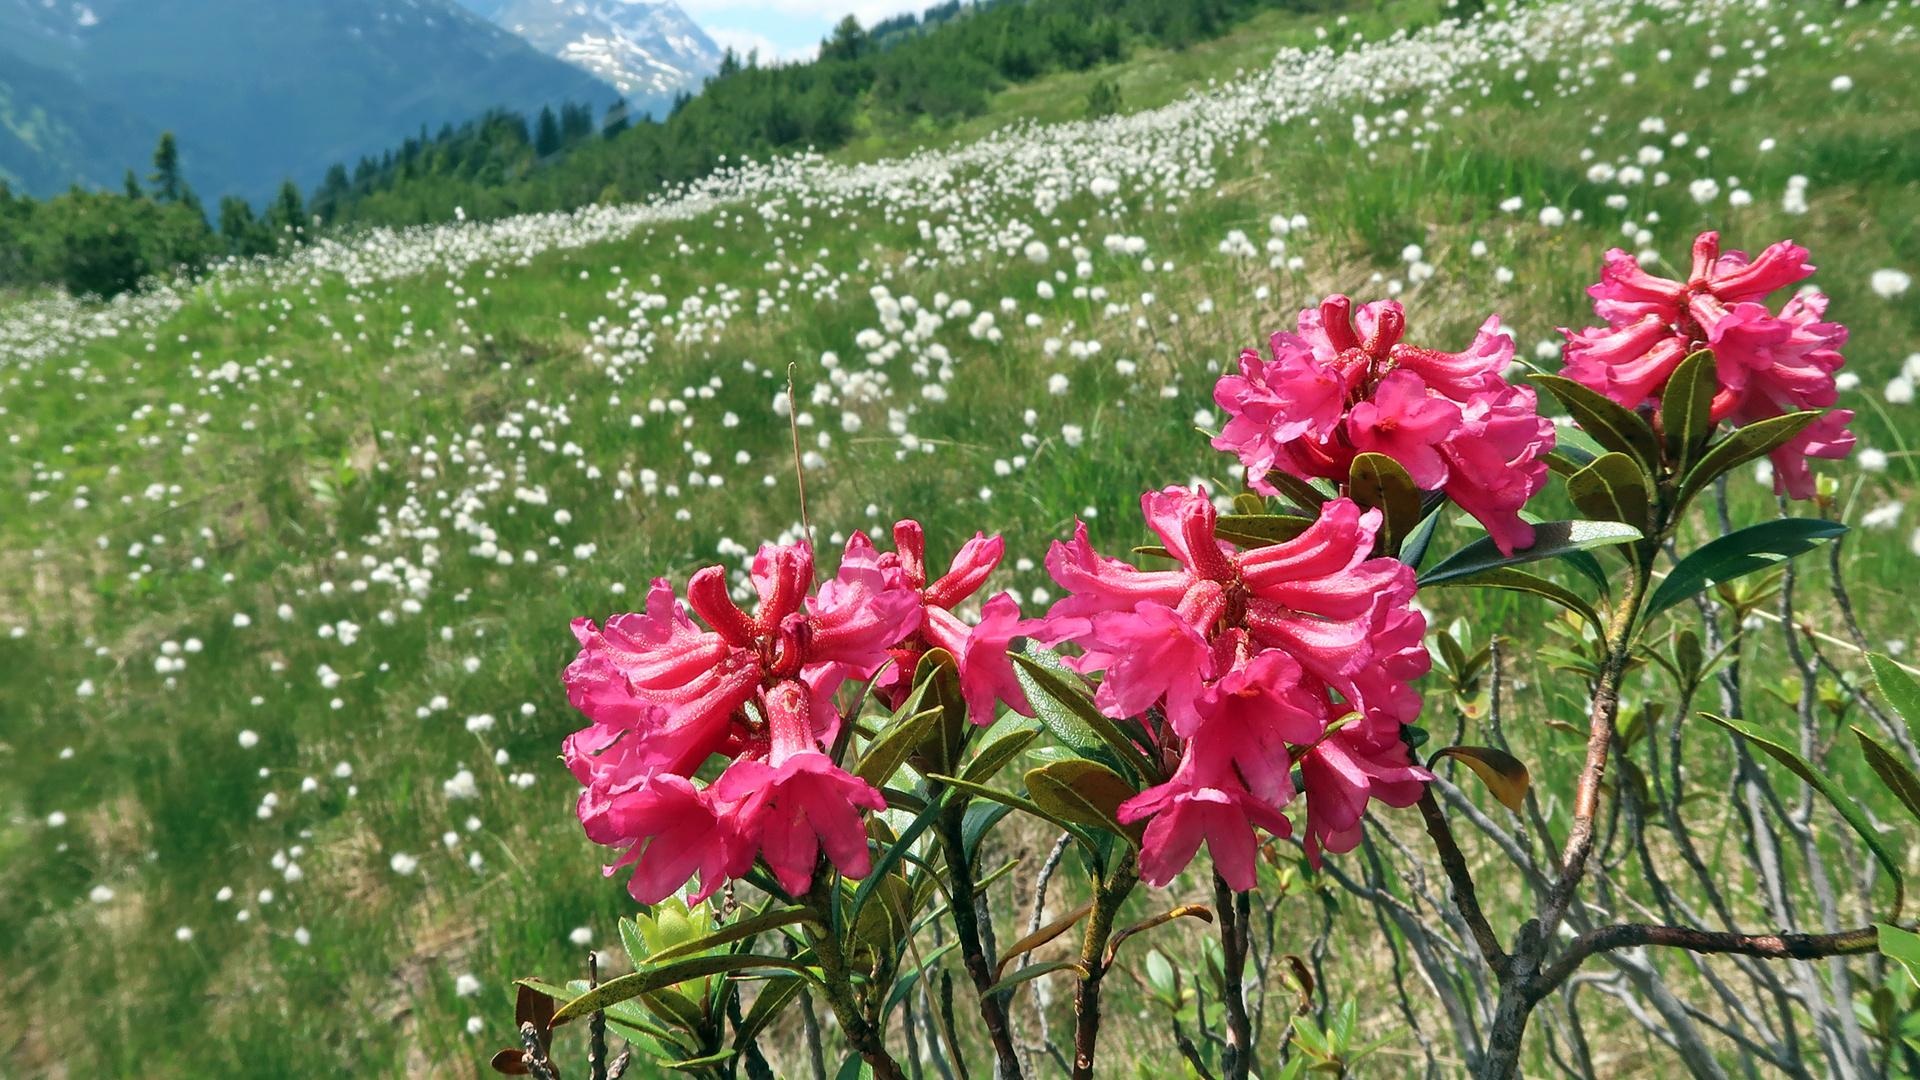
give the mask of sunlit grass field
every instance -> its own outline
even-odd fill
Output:
[[[616,949],[615,921],[636,907],[580,832],[558,744],[577,725],[557,678],[575,648],[568,620],[629,610],[656,575],[674,580],[798,530],[802,501],[823,550],[904,516],[925,522],[938,559],[977,529],[1009,538],[995,581],[1037,613],[1057,590],[1039,563],[1079,516],[1108,553],[1149,542],[1136,502],[1144,489],[1196,479],[1233,491],[1232,458],[1207,449],[1217,373],[1330,291],[1405,302],[1414,342],[1457,350],[1489,313],[1512,326],[1522,357],[1591,320],[1584,293],[1608,247],[1655,250],[1682,277],[1692,236],[1708,228],[1749,252],[1788,236],[1809,247],[1860,382],[1843,395],[1868,454],[1831,468],[1846,521],[1915,496],[1920,428],[1892,382],[1920,345],[1920,291],[1884,298],[1869,286],[1876,269],[1920,270],[1920,48],[1913,5],[1776,4],[1689,24],[1672,14],[1598,58],[1545,58],[1529,73],[1498,70],[1462,117],[1418,99],[1365,100],[1214,148],[1222,182],[1182,199],[1013,207],[1050,253],[929,262],[917,222],[876,207],[731,206],[601,244],[369,282],[319,274],[239,287],[198,286],[175,316],[0,375],[0,1039],[0,1075],[187,1077],[474,1076],[511,1037],[513,977],[578,977],[587,943]],[[1127,109],[1156,106],[1267,63],[1278,48],[1433,24],[1444,10],[1398,1],[1342,16],[1270,14],[1221,41],[1002,93],[992,113],[929,145],[1021,120],[1075,119],[1094,77],[1117,81]],[[1543,794],[1569,791],[1583,742],[1547,722],[1585,723],[1578,687],[1538,655],[1554,610],[1537,601],[1443,589],[1422,604],[1510,642],[1511,734]],[[1324,965],[1332,1002],[1354,1001],[1369,1032],[1394,1029],[1372,918],[1321,879],[1306,878],[1281,906],[1277,932],[1307,943],[1327,917],[1344,927]],[[1843,561],[1870,637],[1892,649],[1915,633],[1916,509],[1846,538]],[[1142,974],[1117,981],[1111,1075],[1174,1076],[1171,1034]],[[881,324],[874,287],[951,314],[912,348],[872,364],[856,338]],[[992,895],[1018,923],[1051,834],[1010,818],[988,863],[1026,860]],[[1597,1004],[1591,1026],[1610,1076],[1662,1076],[1659,1051]],[[1631,162],[1658,146],[1668,184],[1592,181],[1594,163]],[[1777,514],[1769,489],[1743,471],[1730,491],[1736,522]],[[785,1076],[807,1076],[792,1017],[763,1042]],[[1364,1075],[1417,1074],[1409,1041],[1365,1060]],[[1179,964],[1196,963],[1204,935],[1168,928],[1154,942]],[[1782,672],[1777,640],[1759,630],[1749,646],[1759,684]],[[1163,894],[1141,889],[1141,911],[1211,894],[1192,873]],[[1811,623],[1835,631],[1821,588],[1804,589]],[[1434,544],[1444,553],[1476,535],[1450,517]],[[1051,905],[1065,911],[1085,886],[1063,872]],[[1778,723],[1788,705],[1756,692],[1752,715]],[[908,148],[879,138],[847,151],[865,160]],[[1793,175],[1805,176],[1805,213],[1783,209]],[[1108,234],[1144,239],[1144,251],[1109,250]],[[1353,113],[1385,137],[1357,144]],[[1703,203],[1688,188],[1709,176],[1720,190]],[[990,311],[997,334],[968,333]]]

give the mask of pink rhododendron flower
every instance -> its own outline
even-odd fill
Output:
[[[1425,619],[1412,608],[1414,573],[1398,560],[1369,557],[1381,515],[1342,498],[1326,502],[1316,523],[1292,541],[1244,550],[1217,539],[1217,513],[1203,491],[1172,487],[1142,497],[1144,515],[1181,568],[1149,573],[1093,552],[1083,523],[1071,543],[1055,543],[1046,563],[1055,580],[1071,592],[1049,611],[1044,638],[1077,644],[1083,653],[1065,662],[1077,671],[1103,673],[1094,701],[1109,716],[1140,716],[1155,730],[1163,753],[1179,753],[1175,777],[1122,804],[1122,821],[1152,819],[1141,858],[1146,881],[1162,886],[1186,866],[1204,839],[1222,876],[1237,890],[1253,887],[1254,825],[1280,836],[1291,833],[1282,810],[1295,796],[1291,768],[1323,742],[1335,721],[1350,717],[1337,733],[1359,753],[1391,763],[1402,725],[1416,719],[1422,703],[1409,684],[1430,666],[1422,640]],[[1351,786],[1341,786],[1325,797],[1351,801]],[[1316,799],[1315,780],[1305,790],[1310,808]],[[1341,828],[1346,814],[1321,815]],[[1400,778],[1383,767],[1382,785]],[[1382,786],[1396,800],[1404,789]]]
[[[947,573],[929,584],[927,578],[924,531],[918,522],[904,519],[894,525],[895,552],[878,555],[880,565],[897,578],[897,587],[913,590],[921,597],[924,615],[917,628],[890,648],[893,664],[876,680],[875,691],[891,708],[899,708],[913,688],[913,676],[920,658],[932,648],[943,649],[955,658],[963,694],[973,724],[992,724],[995,700],[1002,701],[1021,716],[1035,715],[1014,674],[1006,649],[1011,638],[1028,634],[1041,625],[1038,620],[1020,620],[1017,600],[1002,591],[983,605],[981,622],[971,628],[951,610],[979,590],[1004,556],[1004,539],[977,534],[957,552]],[[866,542],[857,532],[849,545]]]
[[[1835,378],[1848,332],[1842,325],[1822,321],[1828,299],[1817,293],[1791,298],[1776,316],[1764,304],[1765,297],[1814,273],[1804,249],[1787,240],[1773,245],[1752,260],[1739,251],[1720,253],[1718,233],[1708,232],[1696,238],[1688,281],[1674,281],[1645,273],[1633,257],[1617,249],[1607,253],[1601,281],[1587,290],[1606,326],[1568,332],[1563,374],[1631,409],[1659,398],[1679,362],[1700,348],[1712,348],[1720,387],[1713,401],[1712,419],[1740,426],[1794,411],[1827,408],[1837,401]],[[1835,409],[1772,454],[1776,493],[1809,499],[1816,490],[1807,457],[1844,458],[1851,450],[1855,436],[1845,428],[1854,414]]]
[[[566,763],[585,788],[577,810],[591,840],[627,850],[607,871],[636,866],[628,889],[642,902],[658,902],[700,873],[699,900],[764,856],[785,888],[804,891],[821,849],[849,877],[867,873],[866,835],[857,808],[883,809],[880,793],[832,764],[822,748],[832,743],[842,721],[832,699],[844,680],[869,678],[887,661],[889,647],[915,630],[921,599],[886,569],[870,545],[849,544],[838,575],[809,596],[815,570],[809,545],[763,546],[751,568],[760,608],[751,617],[731,602],[722,568],[703,568],[688,581],[687,602],[710,628],[702,631],[687,615],[664,579],[653,582],[644,613],[613,616],[603,630],[584,618],[573,625],[582,648],[563,676],[570,700],[592,722],[565,742]],[[716,752],[736,759],[716,783],[702,791],[689,777]]]
[[[1232,417],[1213,446],[1234,452],[1247,468],[1249,485],[1265,495],[1279,494],[1266,477],[1276,470],[1304,479],[1325,478],[1345,484],[1355,455],[1371,452],[1394,458],[1421,489],[1443,492],[1482,522],[1504,553],[1533,544],[1533,530],[1518,515],[1527,498],[1544,485],[1548,471],[1542,457],[1555,445],[1552,425],[1538,415],[1534,390],[1508,384],[1502,374],[1514,355],[1512,340],[1500,331],[1498,317],[1488,318],[1467,350],[1451,354],[1402,343],[1406,316],[1397,301],[1381,301],[1354,309],[1347,296],[1334,295],[1300,314],[1296,333],[1274,333],[1267,361],[1251,349],[1243,352],[1238,373],[1224,376],[1215,386],[1214,401]]]

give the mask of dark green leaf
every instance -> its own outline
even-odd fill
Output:
[[[1138,845],[1145,828],[1144,821],[1123,825],[1118,818],[1120,805],[1138,793],[1134,785],[1103,764],[1088,759],[1069,759],[1028,771],[1026,783],[1033,802],[1049,814],[1061,820],[1126,836]]]
[[[1522,592],[1545,597],[1582,616],[1604,637],[1607,627],[1598,612],[1586,601],[1577,594],[1553,581],[1513,567],[1498,567],[1484,572],[1442,582],[1440,587],[1490,587]]]
[[[1651,427],[1636,413],[1623,407],[1601,394],[1567,378],[1549,375],[1532,375],[1531,379],[1553,394],[1565,407],[1588,436],[1606,450],[1624,453],[1633,458],[1643,471],[1651,475],[1660,457],[1658,445]]]
[[[1030,642],[1025,650],[1009,650],[1009,658],[1014,661],[1015,673],[1038,717],[1057,739],[1079,755],[1123,767],[1157,782],[1162,778],[1157,768],[1111,719],[1102,714],[1081,686],[1078,675],[1067,669],[1051,651],[1039,649]]]
[[[957,947],[958,941],[950,941],[924,956],[924,964],[907,969],[900,974],[889,993],[887,1004],[880,1015],[889,1017],[910,994],[914,986],[925,972],[935,968],[939,960],[948,952]]]
[[[1426,513],[1425,517],[1406,539],[1401,546],[1399,558],[1417,572],[1423,562],[1440,519],[1445,502],[1443,501]]]
[[[1531,547],[1515,551],[1512,556],[1503,556],[1491,537],[1483,537],[1462,548],[1420,577],[1421,586],[1435,585],[1500,567],[1517,565],[1587,549],[1624,543],[1642,538],[1641,532],[1631,526],[1615,522],[1578,521],[1539,522],[1535,527],[1535,542]]]
[[[776,1019],[779,1015],[805,988],[804,980],[797,977],[780,977],[767,980],[760,990],[755,1000],[736,1029],[734,1044],[736,1049],[742,1049],[751,1044],[765,1027]]]
[[[883,787],[918,746],[941,715],[942,709],[935,707],[895,719],[868,747],[852,773],[875,787]]]
[[[1349,497],[1362,506],[1381,509],[1383,517],[1381,533],[1376,539],[1378,551],[1393,555],[1398,553],[1404,540],[1417,528],[1422,516],[1422,496],[1404,467],[1390,457],[1376,453],[1361,453],[1356,456],[1350,467],[1348,486]]]
[[[879,857],[848,903],[844,921],[851,922],[857,918],[873,892],[907,852],[913,843],[944,811],[946,800],[945,793],[936,793],[925,807],[891,845],[884,846]]]
[[[1314,523],[1314,519],[1285,515],[1266,514],[1258,515],[1226,514],[1218,518],[1216,532],[1218,537],[1245,548],[1268,546],[1289,541],[1297,537]]]
[[[995,739],[980,750],[968,764],[961,778],[977,783],[983,783],[992,778],[1003,767],[1021,753],[1039,734],[1039,729],[1022,727],[1013,730]]]
[[[1782,560],[1804,552],[1823,541],[1848,532],[1846,525],[1813,518],[1782,518],[1748,527],[1706,543],[1682,559],[1655,591],[1642,612],[1645,621],[1713,585],[1773,567]]]
[[[1719,388],[1715,358],[1710,350],[1700,350],[1685,358],[1670,377],[1662,394],[1660,412],[1665,438],[1667,456],[1676,475],[1682,475],[1709,441],[1715,425],[1711,417],[1712,400]]]
[[[1901,861],[1886,845],[1883,838],[1848,795],[1789,748],[1781,738],[1747,721],[1702,713],[1703,717],[1746,739],[1782,764],[1824,796],[1862,839],[1893,881],[1895,894],[1890,920],[1898,920],[1904,901],[1904,879]]]
[[[606,1008],[613,1004],[697,978],[731,971],[771,968],[785,969],[817,982],[818,977],[811,970],[784,958],[751,954],[723,954],[691,958],[641,970],[612,980],[570,1001],[554,1014],[556,1025]]]
[[[972,797],[987,799],[1027,813],[1032,816],[1051,823],[1071,833],[1090,851],[1097,848],[1095,837],[1083,827],[1058,817],[1037,805],[1033,800],[1007,792],[972,783],[961,779],[934,774],[928,779],[956,789]]]
[[[1649,491],[1645,475],[1630,456],[1617,452],[1603,455],[1565,480],[1567,493],[1577,508],[1592,518],[1629,524],[1643,534],[1647,531],[1649,518]]]
[[[1768,453],[1789,441],[1817,420],[1822,414],[1814,410],[1787,414],[1752,423],[1737,429],[1710,447],[1686,475],[1680,486],[1677,502],[1682,507],[1715,479],[1746,462]]]
[[[1868,661],[1883,696],[1891,707],[1910,725],[1920,721],[1920,686],[1889,657],[1878,654],[1868,654]]]
[[[962,839],[963,849],[970,858],[976,853],[980,841],[1002,819],[1013,810],[1010,806],[993,801],[976,801],[968,806],[962,822]]]
[[[1274,468],[1265,474],[1265,480],[1296,506],[1304,510],[1317,512],[1330,496],[1310,482]]]
[[[1920,780],[1908,765],[1858,727],[1853,725],[1852,729],[1870,766],[1903,805],[1916,819],[1920,819]]]

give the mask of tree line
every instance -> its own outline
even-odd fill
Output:
[[[1117,61],[1138,46],[1179,48],[1219,35],[1262,8],[1312,8],[1334,0],[993,0],[972,4],[948,0],[917,16],[902,15],[865,28],[850,15],[840,23],[811,62],[768,65],[729,50],[698,96],[681,94],[664,117],[632,116],[622,101],[597,118],[585,104],[542,109],[535,121],[504,109],[412,137],[378,156],[334,165],[306,196],[291,178],[260,212],[236,195],[222,198],[213,221],[181,174],[173,135],[163,134],[144,184],[129,170],[123,192],[72,190],[42,201],[15,195],[0,181],[0,288],[58,284],[77,294],[113,295],[154,274],[197,269],[218,258],[267,254],[304,241],[312,230],[442,222],[460,212],[477,219],[638,199],[667,186],[697,179],[728,163],[805,149],[831,150],[864,133],[931,131],[983,112],[999,89],[1058,72],[1084,71]],[[1118,88],[1103,80],[1088,102],[1088,116],[1105,115],[1119,108]]]

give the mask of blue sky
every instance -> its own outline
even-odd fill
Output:
[[[931,5],[936,0],[679,0],[681,8],[722,47],[731,47],[743,53],[758,48],[763,57],[773,56],[786,60],[810,58],[817,50],[818,44],[846,14],[854,14],[865,26],[905,11],[917,11]]]

